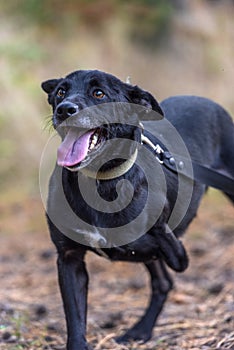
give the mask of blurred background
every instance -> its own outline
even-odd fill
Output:
[[[210,98],[221,104],[234,116],[234,21],[234,0],[65,0],[0,0],[0,84],[1,88],[0,129],[0,281],[0,347],[4,350],[29,349],[65,349],[66,332],[56,276],[55,250],[49,240],[39,188],[39,171],[42,152],[52,132],[49,121],[51,113],[46,94],[39,88],[42,81],[63,76],[76,69],[99,69],[113,74],[124,80],[130,75],[131,82],[151,92],[159,101],[171,95],[194,94]],[[233,208],[225,197],[217,191],[209,190],[203,201],[196,220],[183,240],[190,256],[190,268],[182,275],[176,275],[176,288],[171,295],[165,311],[161,317],[152,342],[141,346],[141,349],[161,350],[234,349],[233,290],[234,273]],[[145,288],[146,276],[140,266],[120,263],[112,264],[91,254],[88,258],[89,270],[92,276],[90,280],[90,308],[88,336],[98,349],[124,350],[107,335],[111,332],[120,334],[123,328],[133,324],[144,308],[149,291]],[[128,349],[139,350],[137,343]],[[56,156],[56,146],[52,151]]]
[[[130,75],[132,83],[152,92],[159,101],[171,95],[184,94],[195,94],[209,97],[224,105],[227,110],[234,114],[234,66],[233,62],[234,52],[234,2],[230,0],[133,0],[126,1],[118,0],[79,0],[75,1],[49,0],[9,0],[0,3],[0,70],[1,98],[0,121],[0,195],[22,193],[35,196],[39,195],[38,182],[38,171],[42,150],[50,134],[48,126],[48,118],[51,112],[46,100],[46,96],[39,87],[42,80],[64,76],[71,71],[79,69],[99,69],[116,75],[123,80]]]

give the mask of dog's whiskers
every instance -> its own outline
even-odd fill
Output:
[[[50,116],[46,116],[45,119],[43,127],[43,131],[47,131],[51,132],[53,129],[52,115],[48,115]]]

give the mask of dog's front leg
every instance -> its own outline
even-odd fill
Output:
[[[57,262],[59,282],[64,308],[66,318],[68,339],[67,340],[67,350],[85,350],[92,349],[87,345],[86,338],[86,326],[87,304],[88,275],[86,269],[84,260],[84,252],[83,255],[78,251],[66,251],[59,254]]]

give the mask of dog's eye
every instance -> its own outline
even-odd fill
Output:
[[[66,91],[64,89],[60,88],[57,93],[57,97],[62,98],[65,96]]]
[[[98,89],[97,89],[93,91],[93,97],[97,98],[98,99],[102,99],[105,95],[105,94],[102,90]]]

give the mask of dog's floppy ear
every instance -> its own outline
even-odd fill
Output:
[[[133,103],[141,105],[145,107],[145,112],[147,113],[142,113],[141,118],[141,120],[159,120],[163,119],[164,115],[164,114],[161,108],[155,98],[148,92],[144,90],[143,90],[137,86],[128,86],[130,101]]]
[[[62,79],[52,79],[42,82],[41,86],[44,91],[48,94],[52,93],[56,87]]]

